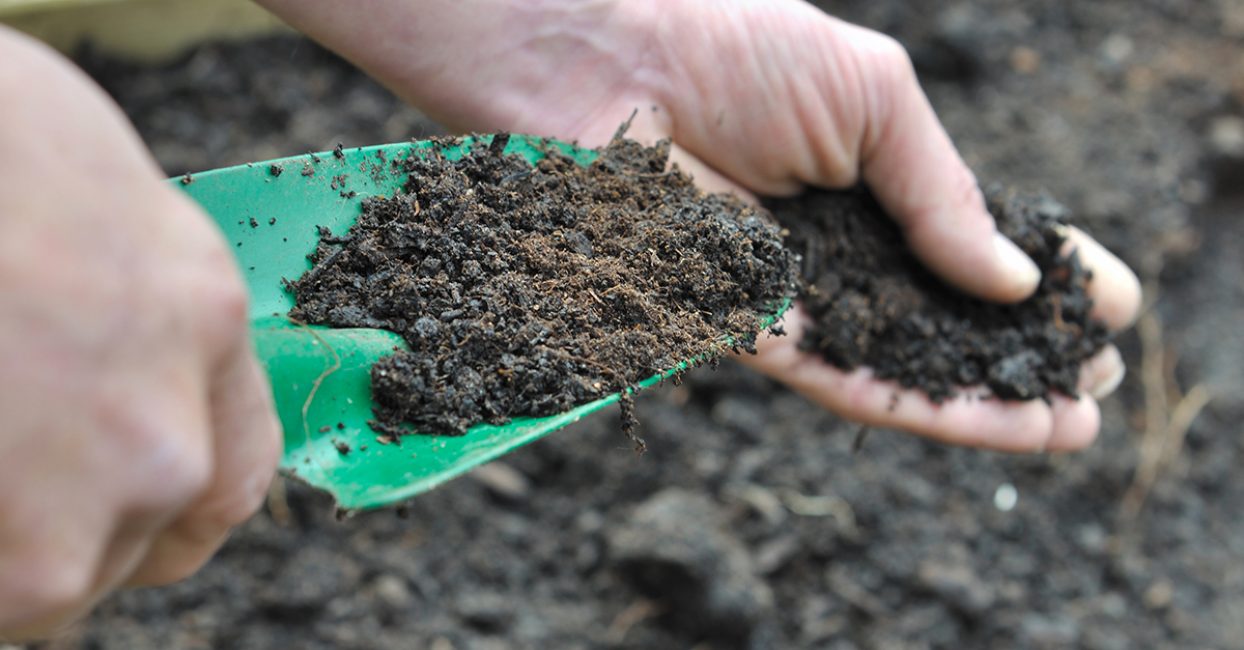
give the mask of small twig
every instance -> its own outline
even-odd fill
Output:
[[[288,317],[291,322],[302,327],[327,349],[333,359],[333,363],[322,372],[314,381],[306,399],[301,408],[305,441],[309,446],[311,443],[310,426],[308,420],[309,409],[315,397],[323,382],[342,367],[341,357],[331,345],[313,329],[309,327],[307,323],[292,317]]]
[[[346,250],[345,246],[342,246],[317,263],[300,278],[297,283],[303,286],[308,286],[313,282],[323,273],[325,269],[332,265]]]
[[[622,172],[627,176],[634,178],[647,179],[654,179],[668,177],[676,173],[672,170],[661,172]]]
[[[620,125],[611,139],[611,142],[615,142],[621,140],[629,129],[638,113],[638,108],[634,108],[630,116]]]
[[[1134,520],[1142,508],[1152,487],[1160,476],[1181,455],[1188,431],[1195,420],[1211,400],[1212,396],[1204,384],[1197,384],[1179,401],[1171,412],[1168,420],[1155,447],[1160,444],[1156,451],[1151,452],[1147,457],[1142,450],[1142,458],[1132,483],[1122,499],[1121,508],[1121,516],[1126,523]]]
[[[1197,384],[1185,394],[1181,392],[1173,374],[1176,358],[1164,345],[1162,323],[1153,308],[1158,289],[1155,283],[1149,283],[1145,290],[1150,299],[1149,305],[1136,325],[1141,344],[1141,380],[1143,385],[1145,426],[1139,445],[1137,466],[1131,483],[1120,502],[1120,519],[1126,525],[1131,523],[1140,513],[1153,487],[1165,471],[1173,465],[1182,452],[1188,431],[1196,418],[1213,397],[1204,384]],[[1176,404],[1173,409],[1169,406],[1172,401]]]
[[[1054,293],[1049,297],[1053,307],[1053,311],[1052,316],[1055,328],[1061,331],[1066,331],[1069,327],[1063,318],[1062,311],[1062,294]]]
[[[1164,378],[1165,354],[1162,339],[1162,325],[1151,307],[1144,312],[1137,322],[1137,330],[1141,345],[1141,360],[1140,377],[1143,389],[1144,411],[1144,427],[1138,449],[1138,460],[1133,479],[1121,502],[1120,516],[1126,523],[1135,518],[1156,478],[1161,461],[1164,434],[1168,420],[1167,386]]]

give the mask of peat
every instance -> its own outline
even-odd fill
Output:
[[[879,378],[896,380],[903,387],[920,389],[937,403],[954,395],[960,387],[985,385],[997,398],[1023,400],[1049,397],[1052,391],[1074,396],[1080,365],[1108,342],[1106,326],[1089,317],[1092,303],[1085,290],[1092,275],[1081,266],[1076,251],[1062,251],[1068,211],[1044,194],[1027,195],[995,189],[988,191],[988,206],[1001,231],[1036,261],[1044,276],[1035,295],[1018,304],[1004,305],[980,301],[949,287],[922,267],[905,245],[900,230],[865,189],[843,191],[812,190],[796,198],[768,201],[768,206],[791,233],[790,246],[802,256],[800,297],[813,320],[800,344],[842,370],[871,367]]]
[[[770,216],[731,196],[703,194],[677,169],[667,171],[669,144],[649,148],[618,138],[587,168],[554,150],[534,167],[518,156],[501,154],[507,137],[502,134],[455,162],[436,154],[396,162],[410,175],[403,194],[367,200],[357,224],[341,238],[325,233],[312,257],[313,269],[292,284],[298,303],[291,315],[305,322],[332,326],[384,328],[400,334],[411,347],[376,363],[371,373],[379,426],[396,435],[407,422],[423,433],[462,434],[473,424],[552,414],[623,389],[687,360],[711,358],[733,347],[749,348],[766,315],[771,315],[794,290],[794,262]]]

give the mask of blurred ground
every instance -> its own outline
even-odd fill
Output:
[[[874,432],[853,455],[854,429],[766,380],[732,365],[697,372],[684,386],[651,391],[639,401],[649,454],[636,458],[609,415],[584,422],[413,502],[404,518],[380,511],[338,523],[327,500],[296,485],[240,531],[207,570],[181,585],[118,595],[54,648],[128,649],[255,648],[887,648],[1244,648],[1244,483],[1232,479],[1241,463],[1244,408],[1244,219],[1244,4],[1236,0],[980,1],[945,3],[857,0],[822,3],[835,14],[892,33],[908,44],[939,113],[982,180],[1048,189],[1143,274],[1154,306],[1121,344],[1132,371],[1117,396],[1104,403],[1105,432],[1094,449],[1069,457],[1013,457],[938,446],[896,433]],[[303,39],[289,38],[207,47],[167,69],[138,69],[84,55],[82,62],[126,108],[170,175],[281,155],[424,136],[436,128],[349,67]]]

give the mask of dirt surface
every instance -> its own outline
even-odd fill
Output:
[[[359,220],[344,236],[323,238],[312,258],[315,266],[291,285],[298,300],[291,316],[311,324],[388,329],[401,335],[411,347],[377,361],[371,373],[379,429],[395,436],[409,431],[400,425],[411,422],[418,433],[460,435],[477,422],[502,424],[514,417],[551,415],[619,391],[689,360],[710,361],[732,349],[750,348],[761,326],[795,292],[794,262],[771,216],[728,194],[706,195],[676,168],[667,171],[669,143],[649,148],[618,137],[586,168],[555,149],[533,167],[521,156],[502,154],[509,136],[502,134],[453,162],[436,153],[395,162],[408,177],[402,195],[365,200]],[[623,430],[633,429],[632,416],[624,418]]]
[[[813,321],[800,343],[802,348],[816,353],[836,367],[846,370],[869,366],[880,379],[895,379],[903,387],[921,389],[937,403],[968,387],[985,385],[993,396],[1012,400],[1048,399],[1052,390],[1074,397],[1081,363],[1097,352],[1108,339],[1106,327],[1088,316],[1093,304],[1086,291],[1091,275],[1082,268],[1076,251],[1064,251],[1068,210],[1047,196],[1018,194],[996,188],[989,193],[988,206],[1001,230],[1038,264],[1044,278],[1032,297],[1016,305],[1000,305],[971,298],[936,278],[907,249],[900,230],[867,190],[811,191],[792,199],[767,201],[766,205],[790,232],[789,244],[802,258],[800,298]]]
[[[640,459],[620,440],[613,417],[594,417],[414,501],[405,520],[385,511],[336,522],[328,499],[292,484],[234,536],[218,557],[194,579],[162,589],[127,592],[107,600],[87,623],[50,647],[130,650],[267,649],[729,648],[946,648],[1231,649],[1244,647],[1244,464],[1244,291],[1243,155],[1237,137],[1244,112],[1244,16],[1236,0],[956,1],[851,0],[824,4],[837,15],[894,33],[910,48],[938,114],[980,177],[1034,190],[1045,187],[1141,272],[1153,309],[1118,343],[1132,371],[1117,396],[1103,402],[1103,434],[1092,450],[1068,456],[1017,457],[948,448],[893,432],[875,431],[857,454],[850,450],[856,429],[733,363],[640,396],[650,451]],[[126,108],[170,175],[331,146],[398,141],[435,128],[337,59],[296,38],[207,48],[168,69],[149,70],[95,61],[89,67]]]

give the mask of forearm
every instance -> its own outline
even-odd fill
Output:
[[[562,86],[581,95],[566,101],[582,102],[583,97],[620,91],[609,82],[629,75],[610,73],[632,71],[641,64],[631,35],[636,34],[637,12],[614,0],[570,2],[558,0],[511,2],[504,0],[378,0],[361,5],[327,0],[256,0],[289,23],[352,61],[411,103],[451,127],[481,130],[519,127],[540,122],[531,98],[551,97],[550,87]]]

